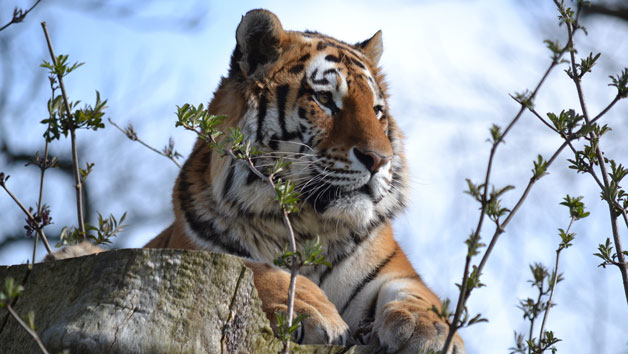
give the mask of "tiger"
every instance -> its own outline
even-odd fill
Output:
[[[256,9],[245,13],[236,29],[236,44],[231,56],[227,77],[222,78],[207,109],[210,114],[227,116],[220,129],[238,128],[263,153],[253,159],[254,166],[262,172],[279,157],[290,163],[276,176],[293,182],[301,198],[298,212],[289,215],[297,244],[318,239],[323,249],[323,255],[332,267],[303,267],[296,281],[295,312],[305,316],[299,334],[298,343],[373,344],[387,352],[417,353],[441,350],[448,333],[448,324],[430,309],[441,307],[441,301],[423,282],[393,237],[391,220],[407,206],[408,170],[404,157],[402,132],[390,113],[386,82],[378,64],[383,52],[382,31],[357,44],[349,44],[317,32],[284,30],[277,16],[268,10]],[[172,196],[175,221],[147,244],[146,248],[196,249],[220,252],[242,257],[254,274],[254,282],[265,313],[277,332],[275,312],[286,311],[290,273],[273,265],[273,261],[289,242],[289,231],[283,222],[281,209],[270,184],[258,177],[246,162],[222,155],[204,140],[199,138],[177,177]],[[465,353],[464,342],[456,333],[449,353]]]

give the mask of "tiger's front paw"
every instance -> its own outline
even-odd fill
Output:
[[[296,289],[294,310],[296,314],[302,314],[306,315],[296,339],[297,343],[310,344],[332,344],[345,345],[348,339],[349,333],[349,327],[342,318],[334,305],[327,298],[321,289],[315,284],[311,282],[306,278],[299,277]]]
[[[436,352],[442,349],[448,334],[448,325],[434,313],[425,309],[424,305],[408,300],[397,300],[386,304],[380,317],[375,319],[373,328],[380,345],[384,347],[388,353],[425,353]],[[464,344],[457,332],[447,354],[465,354]]]
[[[295,335],[295,342],[305,344],[337,344],[344,345],[348,339],[349,328],[338,312],[335,306],[327,298],[323,291],[313,282],[302,276],[297,276],[294,309],[294,314],[306,316]],[[290,277],[288,273],[266,265],[246,263],[254,272],[255,287],[262,302],[263,309],[270,321],[274,331],[278,334],[275,314],[279,312],[287,313],[288,289]]]

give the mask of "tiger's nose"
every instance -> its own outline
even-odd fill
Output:
[[[383,156],[373,151],[367,151],[363,152],[356,148],[353,148],[355,155],[360,162],[373,174],[374,174],[383,166],[392,160],[392,156]]]

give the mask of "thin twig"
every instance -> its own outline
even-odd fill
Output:
[[[553,273],[554,275],[552,281],[550,293],[545,310],[539,334],[539,340],[538,347],[540,347],[549,311],[552,306],[552,301],[556,286],[559,276],[559,261],[560,253],[565,248],[560,246],[556,251],[556,256],[555,265]],[[572,225],[576,218],[577,217],[572,216],[569,224],[567,229],[565,233],[568,235]]]
[[[35,227],[38,234],[40,235],[49,254],[52,254],[52,249],[51,249],[43,230],[39,224],[34,217],[19,200],[6,186],[4,181],[0,180],[0,185],[9,195],[22,210],[26,215],[31,222]]]
[[[529,316],[530,322],[530,326],[529,330],[528,343],[531,343],[533,338],[532,339],[534,324],[538,314],[534,313],[533,312],[534,316]],[[542,297],[544,293],[543,290],[544,284],[545,283],[541,282],[541,286],[539,290],[539,292],[536,303],[534,304],[535,308],[541,301]],[[528,346],[528,354],[532,354],[532,346]],[[534,311],[536,312],[536,308],[535,309]]]
[[[83,237],[85,241],[87,238],[83,212],[82,189],[82,183],[79,170],[78,156],[76,142],[75,125],[71,113],[69,102],[61,73],[57,73],[58,82],[61,90],[67,117],[68,126],[70,131],[71,138],[72,156],[74,177],[76,193],[77,215],[79,229]],[[47,29],[46,22],[42,22],[41,25],[43,29],[46,39],[49,51],[53,64],[57,67],[57,60],[53,48],[49,34]]]
[[[609,105],[595,117],[590,121],[590,124],[592,124],[596,122],[597,121],[609,111],[621,98],[622,97],[618,94],[613,100]]]
[[[48,162],[48,155],[49,141],[45,137],[45,146],[43,160],[38,163],[41,171],[40,176],[40,181],[38,202],[37,207],[38,215],[42,215],[42,204],[44,181],[45,170],[49,167]],[[35,238],[33,249],[32,263],[34,264],[36,259],[36,255],[39,235],[39,233],[36,233]],[[55,89],[52,80],[50,84],[52,91],[52,99],[54,102],[55,94]],[[49,125],[50,128],[50,122]]]
[[[488,191],[492,166],[496,150],[498,146],[520,118],[528,105],[524,102],[520,102],[521,106],[520,110],[511,121],[498,140],[494,142],[490,152],[484,183],[484,187],[479,218],[472,239],[472,245],[468,248],[473,250],[479,241],[484,218],[486,214]],[[472,256],[469,252],[465,261],[465,265],[458,299],[453,319],[449,326],[449,332],[442,350],[443,353],[447,353],[453,339],[455,332],[460,328],[459,323],[466,302],[470,295],[470,291],[467,287]],[[510,220],[524,200],[535,181],[531,180],[519,202],[509,215],[505,224],[497,228],[483,259],[478,268],[478,275],[481,271],[500,234],[504,231],[503,229]],[[528,98],[528,102],[532,102],[551,71],[560,61],[568,46],[565,46],[554,59]],[[555,156],[564,148],[564,144],[557,152]]]
[[[534,115],[546,126],[553,131],[558,134],[560,134],[560,132],[545,120],[532,106],[527,106],[527,109]],[[520,103],[515,97],[511,96],[514,100]]]
[[[609,209],[610,218],[613,237],[618,262],[623,284],[626,300],[628,303],[628,270],[621,243],[621,239],[618,228],[617,221],[618,216],[615,210],[613,202],[607,201]],[[571,46],[570,55],[570,62],[572,73],[571,77],[576,87],[577,92],[580,105],[585,122],[589,125],[591,124],[590,118],[585,101],[583,91],[581,85],[581,77],[578,73],[576,65],[574,38],[574,28],[571,19],[565,22],[569,38],[569,45]],[[610,185],[609,177],[607,172],[605,159],[598,144],[597,143],[595,149],[604,186],[604,190],[608,190]],[[589,135],[592,141],[598,141],[599,138],[593,130]],[[555,4],[564,12],[557,0],[554,0]],[[577,22],[580,11],[576,14],[575,22]]]
[[[23,12],[22,11],[21,9],[15,8],[14,11],[13,17],[10,22],[9,22],[0,28],[0,32],[1,31],[13,24],[22,22],[28,13],[32,11],[40,2],[42,0],[37,0],[29,9]]]
[[[6,308],[10,313],[18,322],[29,334],[38,345],[43,353],[48,354],[50,354],[49,353],[43,344],[37,333],[30,328],[20,317],[14,310],[10,304],[6,304]]]
[[[501,227],[497,228],[481,261],[478,266],[478,273],[480,274],[486,263],[500,235],[504,232],[506,227],[511,221],[518,210],[524,202],[533,186],[538,179],[539,178],[532,177],[528,183],[525,189],[520,198],[506,218],[501,224]],[[556,159],[567,145],[565,141],[554,153],[551,158],[547,161],[546,168],[550,169],[549,168]]]
[[[152,151],[171,160],[178,168],[182,167],[178,161],[171,155],[165,154],[164,152],[160,151],[141,140],[136,134],[132,134],[128,129],[126,130],[122,128],[109,118],[108,117],[108,121],[132,141],[136,141]]]

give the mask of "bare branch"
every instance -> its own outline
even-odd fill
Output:
[[[46,354],[50,354],[49,353],[43,344],[37,333],[28,326],[20,317],[14,310],[10,304],[6,304],[7,309],[10,313],[18,322],[29,334],[38,345],[42,352]]]
[[[35,226],[37,233],[42,239],[47,250],[49,254],[53,253],[51,248],[45,235],[43,230],[40,225],[35,219],[35,218],[23,204],[19,200],[6,186],[3,174],[0,174],[1,178],[0,179],[0,185],[9,195],[22,210],[31,222]]]
[[[539,341],[538,346],[540,347],[543,336],[546,323],[548,317],[549,311],[553,304],[552,305],[553,296],[555,292],[556,285],[558,281],[559,275],[559,259],[561,251],[565,248],[560,246],[556,251],[556,257],[554,271],[554,276],[552,280],[550,295],[545,309],[543,318],[539,334]],[[569,224],[567,229],[565,233],[569,234],[571,228],[576,218],[575,216],[572,216]]]
[[[21,9],[16,7],[14,10],[13,16],[11,20],[6,24],[4,26],[0,27],[0,31],[1,31],[13,24],[22,22],[28,13],[32,11],[41,1],[42,0],[37,0],[28,10],[24,11]]]
[[[182,168],[180,164],[176,159],[177,156],[181,156],[177,152],[173,152],[169,154],[167,154],[162,151],[160,151],[141,140],[137,135],[134,130],[132,124],[126,129],[122,128],[109,118],[108,117],[108,121],[132,141],[136,141],[152,151],[171,160],[178,168]]]
[[[596,122],[597,121],[609,111],[621,98],[622,97],[618,94],[604,109],[597,115],[592,119],[590,123],[592,124]]]
[[[527,107],[530,112],[534,115],[545,125],[550,129],[555,132],[555,133],[560,134],[560,132],[545,120],[533,107]]]

